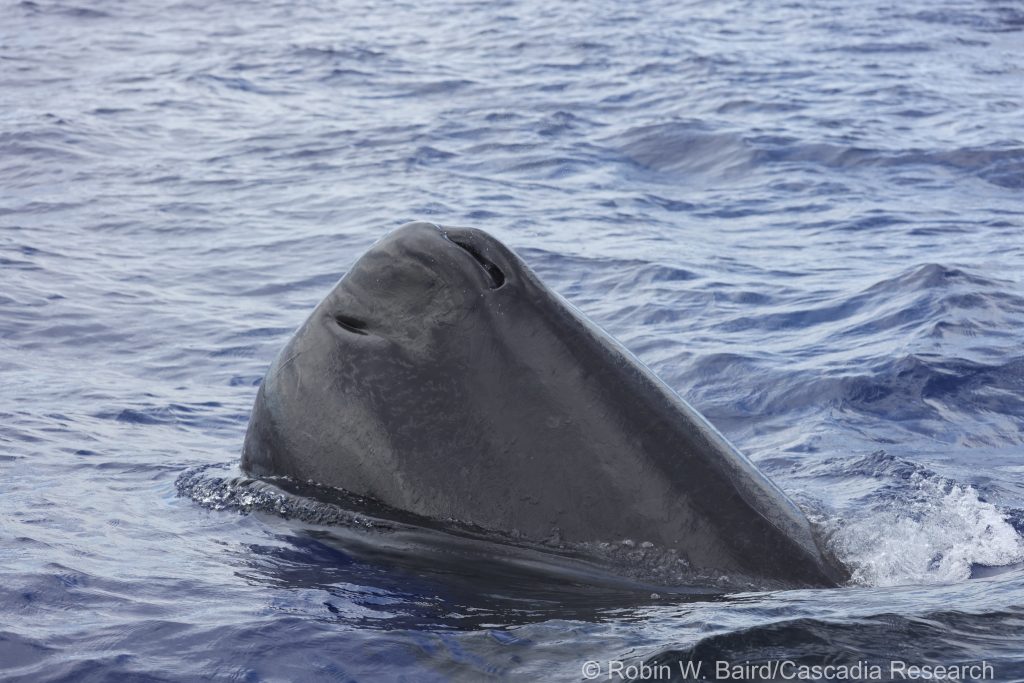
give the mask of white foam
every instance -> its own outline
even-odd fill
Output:
[[[1002,566],[1024,561],[1024,541],[995,506],[980,499],[975,488],[920,474],[913,474],[909,482],[916,493],[877,508],[862,519],[847,523],[833,531],[830,544],[839,557],[852,569],[854,583],[873,586],[909,585],[959,582],[970,578],[972,565]]]

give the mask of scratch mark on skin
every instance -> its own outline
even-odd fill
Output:
[[[275,379],[278,379],[285,368],[294,363],[297,358],[321,346],[323,344],[317,344],[296,351],[283,361],[277,365],[274,375]],[[301,366],[295,366],[295,385],[294,389],[297,391],[301,388],[302,382],[302,370]]]
[[[297,351],[277,366],[274,375],[275,379],[279,380],[284,369],[295,361],[300,356],[307,352],[308,348],[303,350]],[[299,391],[302,383],[301,378],[301,370],[300,366],[296,366],[296,372],[294,372],[295,380],[294,390]]]

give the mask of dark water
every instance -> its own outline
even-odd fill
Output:
[[[0,15],[0,676],[16,680],[580,680],[585,661],[608,663],[743,662],[963,664],[988,661],[997,680],[1024,680],[1024,355],[1024,8],[1006,0],[930,3],[724,2],[174,3],[97,1],[78,5],[41,0],[3,3]],[[617,337],[698,408],[809,511],[856,574],[853,585],[839,589],[700,595],[615,585],[452,538],[340,516],[329,526],[275,513],[265,491],[228,485],[258,381],[277,349],[354,259],[386,230],[412,219],[483,227],[514,247],[545,280]],[[203,484],[180,497],[174,482],[185,472]]]

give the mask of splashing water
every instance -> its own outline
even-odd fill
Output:
[[[837,527],[831,538],[832,549],[853,569],[852,579],[855,583],[870,586],[889,586],[955,582],[970,579],[974,565],[1001,566],[1024,561],[1024,542],[1004,513],[991,503],[981,500],[976,488],[915,471],[909,478],[907,494],[892,498],[855,521]]]

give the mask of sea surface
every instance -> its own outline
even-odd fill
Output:
[[[710,681],[717,663],[843,665],[968,665],[986,661],[995,680],[1024,680],[1024,9],[1012,0],[803,1],[433,2],[27,0],[0,4],[0,679],[19,681],[305,681],[666,680],[662,663],[701,662]],[[853,573],[851,585],[835,589],[687,595],[601,585],[496,551],[383,531],[351,520],[319,525],[294,514],[296,502],[233,479],[250,409],[266,366],[307,314],[362,252],[389,230],[413,219],[484,228],[514,248],[545,281],[622,342],[695,406],[803,507]],[[732,680],[781,677],[747,669]]]

